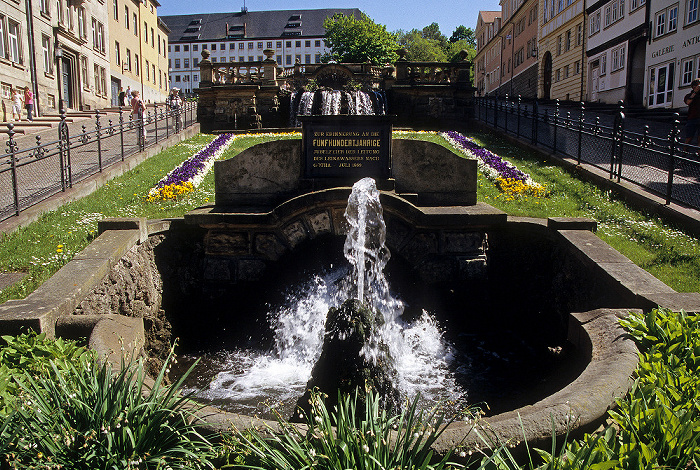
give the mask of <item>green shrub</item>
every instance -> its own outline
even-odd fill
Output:
[[[93,359],[93,352],[79,345],[74,341],[68,341],[60,339],[48,339],[44,333],[40,334],[32,332],[13,336],[0,336],[0,417],[6,416],[12,408],[14,401],[20,390],[23,377],[27,375],[32,376],[40,374],[53,374],[54,367],[60,370],[65,370],[70,364],[83,364]]]
[[[310,415],[306,417],[306,430],[302,429],[280,418],[278,422],[280,431],[254,429],[243,432],[238,431],[227,443],[227,463],[222,469],[236,468],[282,470],[295,470],[308,468],[333,470],[340,469],[375,470],[385,469],[428,470],[462,467],[448,462],[450,457],[449,453],[441,459],[435,459],[431,446],[444,430],[447,424],[437,412],[424,413],[417,410],[417,398],[410,403],[404,411],[391,417],[379,407],[380,400],[378,394],[366,391],[364,413],[358,412],[360,399],[357,391],[354,396],[339,396],[339,405],[335,411],[329,412],[320,393],[312,393]]]
[[[211,466],[206,458],[210,444],[198,433],[193,413],[194,409],[186,398],[176,393],[183,380],[169,387],[162,384],[168,361],[153,384],[145,384],[146,376],[142,361],[123,366],[120,372],[114,374],[108,364],[101,365],[94,359],[83,364],[69,364],[63,371],[52,363],[52,372],[25,376],[22,385],[20,405],[10,425],[19,434],[15,442],[0,442],[0,449],[5,448],[5,458],[12,468],[72,469],[81,470],[110,469],[197,469]],[[12,429],[7,429],[3,438],[11,435]]]

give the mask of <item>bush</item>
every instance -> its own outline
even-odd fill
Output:
[[[72,469],[196,469],[211,466],[205,457],[210,445],[198,432],[194,422],[194,411],[186,397],[179,396],[177,391],[184,378],[171,387],[164,386],[163,381],[170,358],[152,385],[145,384],[146,376],[142,361],[123,366],[120,372],[114,374],[108,364],[99,364],[94,357],[84,363],[69,364],[63,370],[53,363],[50,372],[41,373],[35,377],[27,374],[23,377],[21,395],[18,408],[0,441],[0,449],[5,448],[5,459],[13,468]],[[16,441],[7,442],[13,431],[17,433]]]
[[[306,416],[306,431],[281,418],[278,421],[280,433],[270,429],[260,430],[254,429],[243,432],[238,431],[227,443],[226,465],[221,469],[237,468],[281,470],[295,470],[305,468],[334,470],[339,469],[375,470],[385,469],[437,470],[462,466],[448,462],[450,453],[440,459],[435,458],[431,446],[444,430],[447,424],[437,412],[424,413],[417,410],[417,397],[398,415],[389,417],[380,407],[380,396],[370,391],[362,398],[356,390],[354,396],[339,396],[337,409],[331,412],[326,408],[324,398],[317,392],[312,393],[310,415]],[[366,402],[365,413],[358,413],[360,397]]]

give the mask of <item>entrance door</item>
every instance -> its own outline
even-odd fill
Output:
[[[111,105],[117,107],[115,106],[119,106],[118,99],[119,96],[120,80],[117,79],[113,77],[111,77]]]
[[[544,59],[543,85],[543,99],[550,99],[551,88],[552,82],[552,58],[551,54],[548,50],[545,54]]]
[[[71,63],[68,58],[63,58],[61,62],[62,66],[62,94],[63,92],[62,99],[63,99],[65,108],[73,108],[73,98],[72,94],[73,84],[73,76],[72,72]]]
[[[590,99],[593,103],[598,101],[599,81],[599,67],[597,63],[591,71],[591,94]]]
[[[654,66],[649,69],[649,83],[648,108],[667,107],[671,105],[673,97],[674,62],[659,66]]]

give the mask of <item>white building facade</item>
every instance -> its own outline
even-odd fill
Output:
[[[690,83],[695,79],[700,78],[700,12],[698,6],[699,0],[648,0],[650,15],[649,22],[651,26],[650,39],[646,54],[645,101],[648,108],[684,108],[683,98],[690,90]]]
[[[587,100],[592,102],[615,103],[622,100],[630,104],[644,104],[644,82],[648,27],[646,19],[647,15],[646,0],[586,0],[587,22],[587,65],[588,69]]]
[[[297,61],[302,64],[319,64],[324,55],[330,52],[323,39],[325,34],[322,21],[338,13],[360,17],[359,9],[325,9],[321,10],[299,10],[252,12],[244,10],[239,13],[200,14],[167,16],[161,17],[171,31],[168,38],[168,67],[171,86],[180,88],[185,95],[192,95],[199,85],[199,63],[203,48],[210,52],[210,60],[214,63],[232,63],[259,62],[265,59],[264,50],[275,51],[272,56],[280,67],[291,68]]]

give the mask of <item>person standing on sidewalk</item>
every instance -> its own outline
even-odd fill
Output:
[[[24,100],[25,106],[27,113],[27,118],[29,121],[33,121],[33,110],[34,106],[33,99],[33,93],[28,86],[25,86],[24,93]]]
[[[17,88],[13,88],[12,93],[12,110],[13,120],[21,121],[21,117],[23,96],[21,92]]]
[[[168,101],[168,105],[173,112],[174,124],[176,133],[179,132],[182,126],[181,116],[182,100],[179,95],[179,88],[174,87],[171,91]]]
[[[684,99],[685,104],[688,105],[688,120],[686,124],[685,131],[686,136],[685,143],[688,145],[697,134],[697,145],[700,146],[700,79],[696,79],[691,82],[691,93],[687,94]]]

